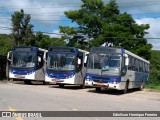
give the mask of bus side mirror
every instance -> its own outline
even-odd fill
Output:
[[[125,65],[128,66],[129,64],[129,58],[127,57],[125,57]]]
[[[41,62],[41,57],[38,56],[38,62]]]
[[[81,59],[78,58],[78,65],[82,64],[81,63]]]
[[[46,63],[47,61],[47,52],[44,52],[43,59]]]

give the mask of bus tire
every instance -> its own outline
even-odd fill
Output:
[[[99,92],[101,92],[101,87],[96,87],[96,91]]]
[[[49,82],[47,82],[43,81],[43,85],[49,85]]]
[[[60,88],[64,88],[64,84],[59,84],[59,86]]]
[[[122,93],[125,94],[127,93],[129,84],[129,81],[127,81],[125,85],[125,87],[123,91],[122,89]]]
[[[25,80],[24,83],[30,85],[31,83],[31,81],[29,80]]]
[[[81,90],[82,89],[86,88],[85,87],[84,83],[83,85],[80,85]]]
[[[84,84],[80,85],[81,90],[82,89],[86,88],[85,87],[85,79],[83,79],[83,83]]]

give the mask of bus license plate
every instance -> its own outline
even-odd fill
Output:
[[[98,86],[104,86],[104,84],[102,83],[97,83]]]
[[[52,81],[57,82],[64,82],[64,80],[56,79],[52,79]]]
[[[25,76],[21,75],[15,75],[15,77],[20,78],[25,78]]]

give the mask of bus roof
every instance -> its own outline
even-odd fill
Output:
[[[12,48],[12,50],[16,50],[14,49],[19,48],[19,52],[20,51],[26,48],[34,48],[41,51],[46,52],[47,52],[47,50],[34,46],[16,46]]]
[[[124,49],[126,51],[124,52],[134,57],[138,58],[138,59],[143,61],[149,64],[150,64],[150,62],[139,56],[129,51]]]
[[[86,54],[89,53],[89,52],[78,48],[66,46],[52,46],[48,48],[48,51],[63,52],[64,51],[69,52],[73,52],[78,51],[86,53]]]

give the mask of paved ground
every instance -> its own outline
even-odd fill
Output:
[[[59,88],[58,86],[54,85],[44,85],[40,84],[26,85],[20,82],[12,83],[0,82],[0,111],[160,111],[160,93],[156,92],[139,91],[135,90],[130,90],[128,94],[122,94],[119,92],[114,90],[110,91],[103,91],[99,93],[96,92],[94,88],[92,88],[80,89],[79,87],[71,86],[67,86],[64,88]],[[107,119],[122,120],[122,118],[97,118],[99,117],[93,118],[75,118],[71,117],[73,118],[57,118],[55,119],[65,120],[69,120],[73,119],[78,120],[84,119],[85,120],[91,119],[92,120]],[[56,118],[54,118],[18,118],[2,118],[5,120],[52,120]],[[131,118],[125,117],[124,120],[135,120],[135,119],[139,120],[143,119],[144,120],[150,120],[154,119],[158,120],[160,118]]]

